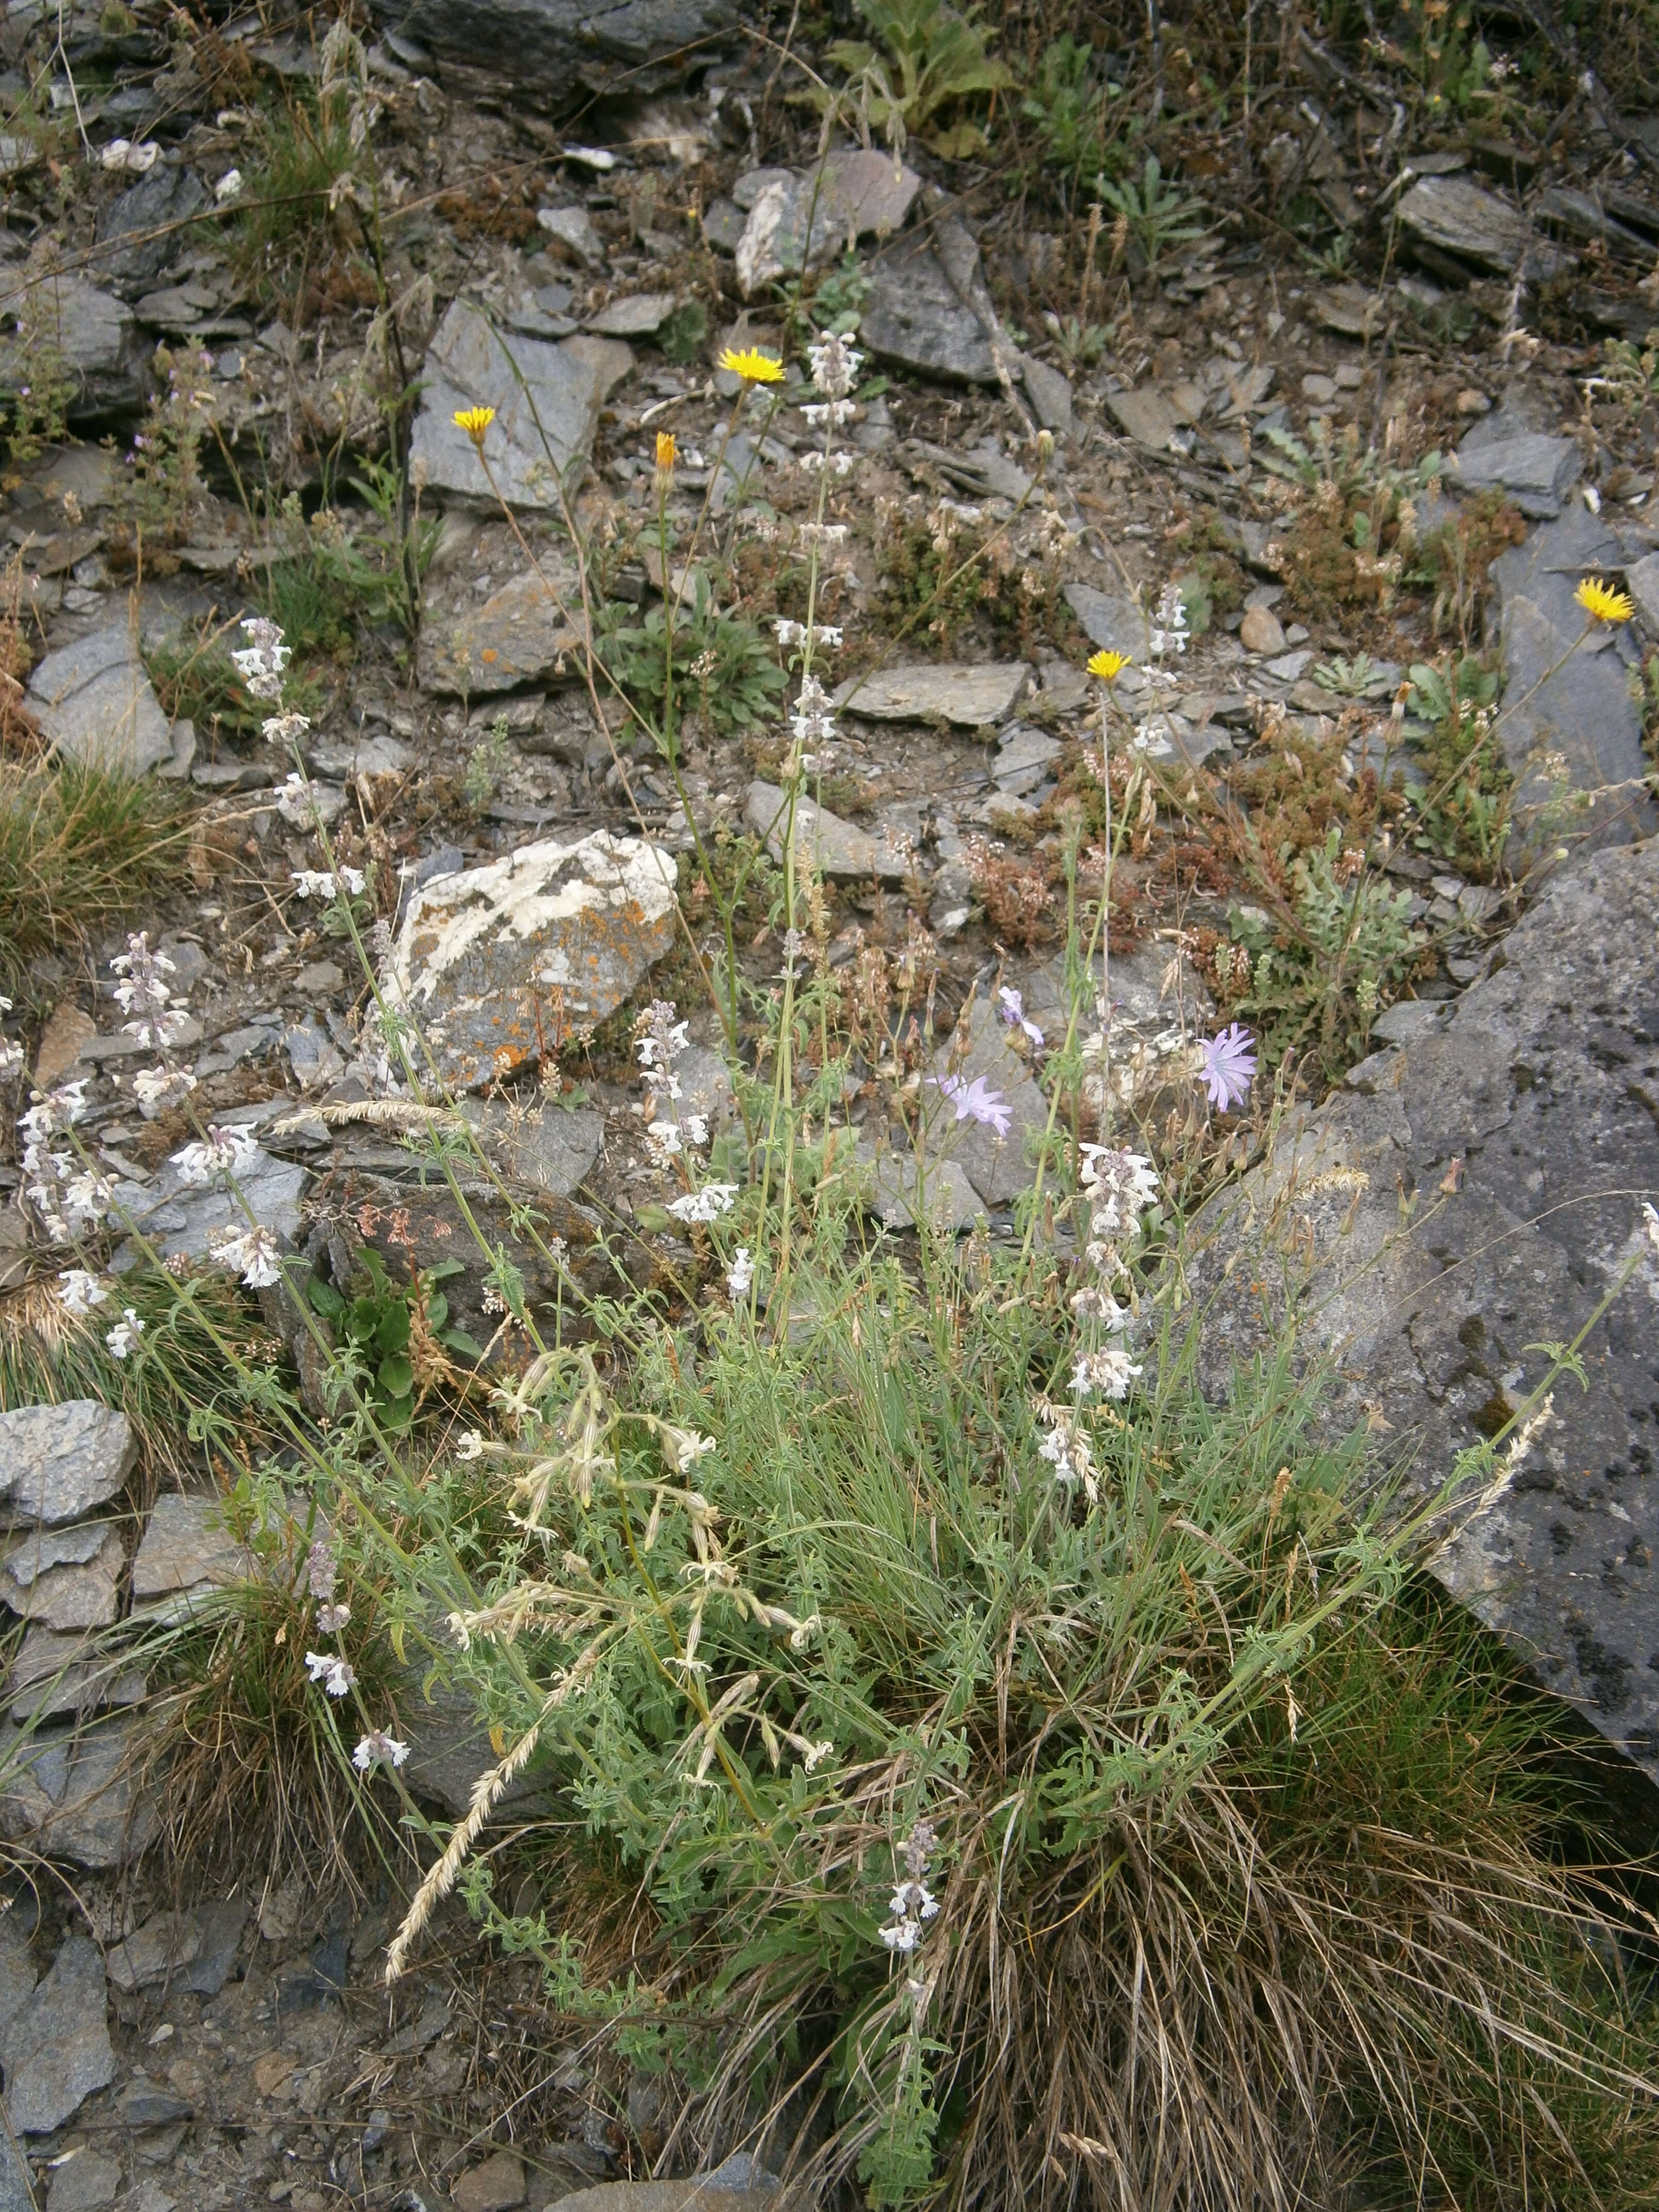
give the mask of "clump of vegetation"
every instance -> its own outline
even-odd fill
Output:
[[[58,763],[0,762],[0,987],[11,995],[28,988],[31,963],[44,953],[84,944],[90,934],[119,920],[183,872],[185,839],[175,799],[153,781],[66,759]]]
[[[1289,477],[1303,489],[1294,522],[1276,543],[1291,605],[1308,616],[1327,615],[1332,606],[1390,605],[1401,582],[1407,555],[1417,548],[1416,501],[1439,471],[1439,455],[1432,452],[1412,466],[1361,446],[1357,428],[1351,424],[1335,441],[1322,418],[1314,424],[1307,443],[1281,429],[1267,434],[1276,453],[1264,456],[1264,465]]]
[[[1110,108],[1121,97],[1121,87],[1097,68],[1092,45],[1078,43],[1068,32],[1047,46],[1030,80],[1020,112],[1033,125],[1048,166],[1060,180],[1063,198],[1110,172],[1115,164]]]
[[[671,619],[669,608],[659,602],[637,620],[628,619],[634,611],[617,602],[602,611],[594,646],[604,675],[622,691],[670,756],[678,747],[678,724],[670,720],[695,707],[707,729],[721,736],[753,730],[775,714],[786,685],[784,675],[759,625],[744,617],[718,614],[712,605],[707,575],[696,573],[689,603]]]
[[[932,502],[915,496],[902,501],[883,501],[877,507],[875,550],[884,612],[891,627],[915,631],[948,650],[968,626],[982,617],[999,644],[1031,652],[1060,606],[1061,553],[1068,542],[1064,525],[1056,514],[1039,513],[1015,529],[978,507],[944,498]]]
[[[819,106],[832,102],[842,112],[854,111],[901,149],[907,137],[915,136],[943,158],[963,159],[983,148],[986,139],[980,122],[963,110],[982,106],[985,98],[1014,82],[1006,65],[988,54],[976,7],[962,14],[942,0],[857,0],[858,9],[885,52],[863,41],[841,40],[830,46],[827,58],[845,73],[849,83],[839,94],[806,95]]]
[[[1477,881],[1489,881],[1500,864],[1509,835],[1513,781],[1499,732],[1495,704],[1498,684],[1498,672],[1477,655],[1449,657],[1444,668],[1419,663],[1411,669],[1411,707],[1427,723],[1427,734],[1417,745],[1416,771],[1405,786],[1413,809],[1411,836],[1417,848]]]
[[[1164,177],[1158,157],[1149,153],[1139,179],[1128,176],[1119,181],[1103,177],[1097,185],[1103,204],[1115,216],[1117,234],[1133,248],[1140,266],[1148,273],[1156,273],[1174,248],[1192,244],[1203,236],[1202,203],[1182,191],[1174,181]]]

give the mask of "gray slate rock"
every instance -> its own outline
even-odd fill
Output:
[[[977,728],[1001,722],[1012,710],[1029,684],[1031,670],[1024,661],[975,665],[924,663],[879,670],[866,677],[848,679],[837,689],[831,704],[866,720],[896,721],[941,720],[961,727]]]
[[[1649,553],[1626,569],[1626,583],[1650,634],[1659,635],[1659,553]]]
[[[1419,178],[1399,200],[1399,218],[1409,234],[1421,243],[1500,274],[1512,274],[1524,264],[1528,274],[1544,276],[1555,273],[1571,258],[1534,240],[1531,225],[1519,210],[1463,174]]]
[[[783,171],[767,175],[749,203],[749,218],[734,247],[739,286],[745,298],[780,276],[824,263],[865,235],[884,236],[902,228],[921,186],[916,173],[878,151],[845,148],[828,154],[820,167],[803,173]]]
[[[13,2129],[21,2135],[49,2134],[73,2115],[88,2096],[107,2086],[115,2075],[115,2059],[106,2027],[105,1971],[96,1946],[85,1935],[74,1934],[65,1939],[48,1974],[0,2034],[0,2061],[4,2066],[6,2111]]]
[[[1231,1367],[1282,1328],[1285,1281],[1309,1291],[1303,1327],[1337,1362],[1336,1422],[1358,1421],[1373,1406],[1391,1425],[1387,1440],[1429,1487],[1543,1377],[1540,1342],[1571,1340],[1626,1260],[1644,1254],[1632,1280],[1585,1343],[1588,1392],[1565,1379],[1555,1390],[1554,1415],[1507,1495],[1432,1564],[1445,1586],[1527,1656],[1537,1676],[1658,1780],[1659,1498],[1653,1480],[1653,1364],[1659,1267],[1642,1243],[1641,1200],[1659,1200],[1659,842],[1598,854],[1559,878],[1505,940],[1506,965],[1469,988],[1434,1030],[1404,1044],[1368,1097],[1348,1090],[1288,1125],[1272,1157],[1205,1218],[1212,1237],[1193,1284],[1205,1321],[1206,1389],[1224,1389]],[[1401,1194],[1417,1194],[1418,1224],[1402,1235]]]
[[[27,698],[46,738],[65,755],[87,765],[143,773],[173,759],[173,728],[156,700],[127,623],[123,618],[47,654],[30,677]]]
[[[1649,764],[1642,746],[1640,719],[1617,635],[1594,632],[1584,644],[1587,617],[1572,596],[1583,575],[1622,568],[1626,558],[1622,542],[1602,521],[1575,503],[1493,562],[1489,573],[1499,600],[1504,682],[1501,731],[1507,758],[1518,780],[1515,804],[1517,831],[1522,834],[1552,794],[1552,782],[1540,770],[1539,757],[1547,749],[1564,753],[1571,785],[1583,793],[1608,791],[1587,817],[1569,825],[1568,842],[1594,848],[1650,835],[1659,824],[1659,811],[1640,787]]]
[[[0,1413],[0,1517],[12,1525],[57,1525],[77,1520],[118,1496],[137,1459],[137,1442],[125,1414],[88,1399],[57,1404],[21,1407]]]
[[[0,1832],[49,1856],[65,1858],[88,1869],[102,1869],[125,1866],[152,1841],[159,1826],[154,1801],[138,1791],[128,1759],[134,1742],[128,1720],[118,1717],[66,1734],[36,1733],[26,1741],[13,1729],[0,1729],[0,1762],[9,1776],[0,1792]]]
[[[106,1626],[116,1619],[119,1582],[126,1555],[118,1531],[109,1522],[94,1522],[62,1532],[45,1531],[29,1536],[7,1557],[0,1574],[0,1598],[11,1611],[58,1633]]]
[[[969,1118],[957,1121],[949,1101],[933,1091],[927,1094],[930,1149],[959,1165],[980,1198],[991,1208],[1006,1207],[1032,1184],[1035,1170],[1028,1157],[1028,1139],[1046,1129],[1049,1108],[1026,1062],[1013,1047],[1011,1031],[988,1004],[976,1001],[962,1015],[958,1031],[934,1054],[934,1076],[957,1075],[967,1082],[982,1078],[990,1090],[1000,1094],[1012,1117],[1006,1137]]]
[[[794,817],[794,841],[797,849],[807,849],[824,875],[844,878],[877,878],[898,881],[908,873],[913,864],[908,855],[803,797],[797,801]],[[764,841],[774,859],[781,862],[784,847],[787,796],[782,788],[758,779],[749,787],[744,811],[745,826]]]
[[[438,594],[422,611],[416,667],[421,688],[432,692],[478,697],[513,690],[562,672],[565,657],[576,650],[579,636],[567,617],[569,610],[580,611],[580,584],[570,565],[554,556],[543,556],[540,574],[530,569],[510,580],[480,605],[473,593],[456,594],[453,609]]]
[[[164,1607],[170,1615],[210,1591],[252,1577],[257,1563],[225,1526],[222,1504],[216,1492],[164,1492],[156,1498],[133,1563],[132,1596],[135,1607]]]
[[[977,245],[962,224],[948,219],[934,225],[933,242],[921,234],[877,257],[871,272],[872,286],[860,324],[859,342],[878,357],[930,375],[957,381],[989,384],[999,380],[994,332],[1008,374],[1018,379],[1020,356],[1004,335],[983,283]]]
[[[574,80],[592,91],[602,91],[615,79],[630,95],[659,91],[681,82],[694,60],[708,58],[711,40],[734,20],[729,0],[415,0],[398,24],[401,35],[449,63],[495,79],[496,92],[504,78],[520,92],[533,89],[568,95]]]
[[[462,1109],[478,1129],[484,1149],[505,1176],[564,1196],[573,1192],[591,1170],[604,1138],[604,1115],[590,1108],[563,1109],[548,1101],[520,1110],[491,1102],[467,1103]]]
[[[1499,440],[1463,444],[1448,472],[1448,483],[1473,491],[1499,487],[1528,518],[1550,520],[1557,516],[1581,471],[1582,463],[1577,446],[1571,439],[1524,431]]]
[[[509,352],[481,310],[462,299],[448,308],[430,344],[423,369],[424,388],[411,439],[411,466],[424,466],[429,486],[495,506],[496,497],[471,440],[451,419],[455,411],[487,404],[497,411],[486,436],[490,465],[500,495],[516,507],[552,507],[557,505],[554,473],[562,477],[574,459],[590,451],[600,407],[612,387],[632,368],[632,351],[619,341],[592,337],[571,337],[556,343],[516,337]]]
[[[9,1668],[5,1684],[13,1719],[20,1723],[72,1714],[89,1716],[107,1707],[128,1706],[139,1702],[146,1692],[146,1679],[141,1670],[94,1655],[88,1639],[82,1635],[58,1635],[43,1626],[31,1625]]]
[[[106,1954],[106,1966],[108,1980],[117,1990],[130,1992],[165,1982],[194,1960],[201,1947],[201,1930],[195,1914],[158,1913]]]
[[[159,162],[100,212],[94,235],[101,248],[96,265],[136,291],[147,289],[165,267],[195,250],[201,235],[180,227],[213,204],[211,193],[194,171],[185,166]]]
[[[43,337],[55,348],[74,382],[66,406],[71,422],[137,404],[142,394],[139,347],[131,311],[114,295],[76,275],[52,273],[31,278],[30,325],[27,335],[0,343],[0,386],[12,386],[27,379],[31,344]]]
[[[243,1201],[229,1190],[197,1188],[185,1183],[170,1161],[144,1185],[123,1180],[114,1186],[118,1216],[154,1243],[163,1256],[206,1257],[210,1239],[222,1229],[246,1225]],[[291,1244],[297,1234],[306,1173],[297,1163],[277,1159],[261,1149],[238,1177],[243,1200],[283,1245]],[[115,1269],[125,1272],[143,1256],[131,1238],[115,1255]]]
[[[1150,629],[1145,611],[1128,597],[1106,593],[1084,583],[1074,582],[1065,586],[1065,596],[1091,644],[1102,649],[1125,653],[1137,663],[1146,660],[1150,650]]]
[[[738,2189],[720,2186],[716,2177],[656,2181],[628,2180],[599,2184],[558,2198],[558,2212],[767,2212],[776,2202],[776,2191],[762,2185]]]
[[[620,1005],[673,941],[676,873],[672,858],[649,841],[599,831],[575,842],[536,841],[486,866],[434,877],[413,890],[396,934],[388,986],[420,1022],[441,1076],[460,1089],[477,1088],[539,1059],[545,1042],[580,1023],[599,1021]]]

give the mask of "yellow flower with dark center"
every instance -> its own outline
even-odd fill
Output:
[[[495,418],[495,410],[490,406],[476,406],[455,412],[453,417],[454,423],[466,434],[482,458],[487,429]]]
[[[1613,589],[1598,577],[1582,580],[1574,595],[1575,600],[1595,620],[1612,623],[1621,623],[1632,619],[1634,611],[1633,602],[1627,594]]]
[[[1086,665],[1088,673],[1109,683],[1130,665],[1130,656],[1114,651],[1103,649],[1093,654]]]
[[[783,381],[784,371],[781,362],[754,349],[735,350],[728,348],[721,353],[717,364],[720,368],[738,376],[747,385],[772,385]]]
[[[655,453],[656,466],[659,471],[665,473],[673,468],[677,457],[677,448],[674,434],[667,432],[658,432],[655,440]]]

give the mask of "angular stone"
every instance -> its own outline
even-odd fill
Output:
[[[1085,584],[1073,583],[1066,586],[1064,595],[1091,644],[1103,650],[1124,653],[1133,662],[1144,661],[1150,652],[1150,629],[1146,613],[1132,599],[1104,592]]]
[[[538,213],[538,224],[546,234],[576,256],[587,267],[598,266],[605,258],[605,247],[585,206],[541,207]]]
[[[506,1177],[563,1195],[574,1192],[592,1168],[604,1138],[604,1115],[586,1107],[566,1109],[546,1099],[528,1109],[469,1101],[463,1109],[478,1131],[483,1148]]]
[[[807,849],[823,874],[835,878],[900,880],[911,871],[911,856],[802,797],[795,802],[794,841],[797,850]],[[746,826],[766,844],[775,860],[782,861],[787,795],[780,787],[757,780],[750,786],[744,814]]]
[[[1109,963],[1110,1023],[1103,1029],[1097,1006],[1103,976],[1097,962],[1079,1014],[1075,1037],[1079,1045],[1097,1033],[1108,1040],[1104,1056],[1091,1060],[1082,1085],[1085,1101],[1097,1109],[1142,1107],[1166,1085],[1189,1084],[1200,1062],[1199,1041],[1214,1012],[1211,997],[1186,959],[1163,945],[1151,943],[1131,953],[1113,953]],[[1065,1039],[1070,1015],[1066,999],[1065,960],[1058,956],[1031,977],[1024,991],[1025,1012],[1043,1030],[1051,1049]]]
[[[1356,283],[1348,283],[1316,293],[1312,299],[1313,311],[1324,325],[1341,334],[1358,337],[1368,337],[1382,328],[1387,319],[1387,303],[1372,291]]]
[[[890,1227],[916,1227],[924,1213],[936,1232],[963,1233],[987,1221],[986,1209],[959,1162],[948,1155],[928,1158],[919,1175],[915,1157],[907,1150],[878,1150],[863,1135],[843,1153],[838,1147],[825,1170],[825,1176],[843,1172],[854,1178],[864,1204]]]
[[[859,342],[876,356],[925,374],[959,381],[989,384],[999,380],[995,332],[1009,376],[1018,373],[1018,356],[1002,333],[980,274],[978,247],[963,225],[948,220],[936,225],[933,242],[921,235],[877,257],[872,270],[872,289],[860,324]]]
[[[88,2095],[107,2086],[115,2075],[115,2059],[106,2026],[105,1973],[98,1949],[88,1936],[77,1933],[67,1936],[45,1979],[0,2033],[0,2061],[4,2067],[6,2112],[13,2130],[23,2135],[47,2135],[70,2118]]]
[[[818,168],[806,173],[781,172],[768,179],[754,198],[745,228],[735,247],[739,286],[745,298],[780,276],[826,262],[866,234],[884,236],[902,227],[921,185],[916,173],[878,151],[854,149],[830,152]]]
[[[1626,583],[1650,632],[1659,636],[1659,553],[1650,553],[1626,569]]]
[[[1062,434],[1072,428],[1073,416],[1071,381],[1063,372],[1027,354],[1020,357],[1020,379],[1030,399],[1040,426]]]
[[[694,2177],[675,2180],[605,2182],[558,2197],[556,2212],[761,2212],[777,2203],[777,2191],[763,2186],[726,2189],[711,2179],[701,2180]]]
[[[186,166],[159,163],[102,210],[94,226],[94,237],[104,250],[98,258],[98,266],[127,283],[141,286],[155,279],[167,264],[188,253],[196,241],[191,231],[182,227],[212,204],[211,195],[197,173]]]
[[[1513,273],[1533,248],[1532,229],[1527,217],[1508,202],[1460,173],[1440,177],[1421,177],[1402,195],[1397,209],[1402,226],[1418,240],[1500,274]]]
[[[486,72],[497,92],[502,83],[568,98],[575,82],[599,92],[617,78],[618,90],[635,95],[666,89],[680,82],[701,51],[705,62],[711,40],[733,21],[729,0],[613,0],[595,9],[592,0],[416,0],[398,23],[401,34],[449,63]]]
[[[1581,576],[1621,568],[1626,556],[1619,539],[1597,519],[1575,503],[1491,565],[1490,578],[1500,599],[1504,684],[1499,732],[1517,783],[1514,804],[1517,833],[1523,835],[1555,794],[1553,779],[1541,768],[1541,756],[1553,750],[1565,757],[1568,782],[1579,792],[1598,794],[1589,812],[1566,823],[1565,842],[1575,848],[1625,842],[1659,829],[1659,811],[1642,785],[1648,764],[1642,744],[1640,716],[1617,641],[1604,631],[1585,640],[1587,619],[1572,598]]]
[[[122,2179],[122,2169],[117,2159],[83,2150],[52,2169],[47,2203],[47,2212],[98,2212],[114,2203]]]
[[[196,1959],[201,1945],[201,1931],[194,1915],[162,1911],[153,1917],[106,1954],[106,1966],[110,1984],[127,1993],[164,1982]]]
[[[61,1735],[38,1731],[26,1740],[14,1729],[0,1729],[0,1759],[9,1778],[0,1788],[0,1832],[49,1856],[66,1858],[90,1869],[125,1866],[152,1841],[158,1824],[154,1802],[148,1794],[139,1795],[128,1759],[133,1747],[131,1723],[119,1717]]]
[[[173,728],[157,702],[138,653],[136,638],[124,618],[47,654],[30,677],[27,699],[46,738],[63,753],[84,764],[141,774],[173,757]]]
[[[579,1024],[597,1023],[618,1006],[673,942],[676,868],[672,857],[647,841],[601,831],[573,843],[535,842],[488,866],[434,877],[413,891],[394,944],[389,986],[420,1024],[441,1077],[462,1089],[482,1085],[538,1059],[546,1047]]]
[[[455,2212],[513,2212],[526,2202],[526,2188],[523,2165],[511,2152],[501,2151],[461,2175],[450,2191]]]
[[[629,295],[617,299],[594,314],[584,319],[583,327],[593,334],[619,338],[653,337],[675,312],[678,296],[671,291]]]
[[[1529,518],[1550,520],[1559,514],[1564,501],[1580,474],[1582,463],[1577,445],[1569,438],[1526,432],[1473,446],[1467,441],[1452,458],[1446,481],[1472,491],[1498,487]]]
[[[971,665],[923,663],[879,670],[866,677],[848,680],[838,688],[832,703],[864,719],[880,720],[944,720],[961,727],[976,728],[1000,722],[1010,714],[1028,687],[1031,673],[1029,665],[1022,662]]]
[[[155,1501],[132,1566],[132,1595],[135,1606],[147,1606],[198,1595],[248,1578],[255,1572],[256,1561],[224,1525],[222,1501],[216,1492],[162,1492]]]
[[[0,1920],[0,2039],[3,2039],[4,2028],[23,2007],[33,1991],[39,1978],[27,1940],[11,1915]]]
[[[137,1458],[137,1442],[125,1414],[91,1400],[74,1400],[59,1404],[19,1407],[0,1413],[0,1518],[12,1524],[52,1526],[76,1520],[112,1499],[123,1487]]]
[[[993,768],[993,776],[1000,790],[1024,796],[1036,788],[1061,755],[1063,748],[1058,739],[1024,726],[1016,726],[1001,741]]]
[[[1635,1274],[1582,1347],[1590,1389],[1561,1378],[1553,1414],[1510,1491],[1480,1518],[1452,1516],[1463,1532],[1430,1561],[1437,1577],[1522,1654],[1538,1677],[1659,1781],[1659,1607],[1652,1564],[1659,1551],[1659,1495],[1651,1479],[1654,1316],[1659,1305],[1659,1266],[1644,1243],[1638,1194],[1659,1188],[1659,972],[1652,951],[1659,898],[1659,842],[1600,853],[1558,877],[1505,939],[1506,965],[1469,987],[1434,1030],[1401,1048],[1394,1074],[1367,1097],[1347,1091],[1289,1122],[1271,1158],[1200,1220],[1194,1294],[1204,1312],[1205,1388],[1224,1390],[1235,1364],[1282,1335],[1285,1287],[1298,1298],[1305,1340],[1333,1359],[1334,1425],[1382,1417],[1390,1457],[1431,1487],[1544,1379],[1543,1343],[1572,1341],[1627,1261],[1638,1259]],[[1402,1233],[1402,1206],[1415,1194],[1428,1229]]]
[[[424,467],[429,486],[495,505],[498,495],[514,507],[556,507],[558,478],[591,447],[599,409],[613,386],[633,366],[631,351],[619,342],[586,336],[553,343],[519,337],[509,349],[479,308],[457,299],[447,312],[431,343],[422,373],[425,385],[412,435],[411,467]],[[451,419],[455,411],[487,404],[497,411],[485,439],[495,489],[468,435]]]
[[[1006,1207],[1031,1185],[1035,1170],[1028,1158],[1028,1139],[1047,1128],[1050,1109],[1027,1064],[1014,1048],[1009,1029],[985,1003],[975,1000],[957,1025],[967,1036],[952,1035],[934,1055],[934,1076],[954,1075],[969,1083],[982,1078],[990,1091],[998,1094],[1012,1116],[1006,1136],[999,1136],[994,1127],[979,1125],[971,1117],[958,1121],[948,1099],[931,1091],[925,1100],[929,1151],[936,1161],[941,1155],[960,1166],[980,1198],[991,1208]]]
[[[1148,450],[1162,454],[1169,453],[1172,441],[1181,427],[1181,417],[1168,397],[1149,384],[1134,390],[1105,393],[1105,404],[1127,436]]]
[[[5,1681],[13,1719],[21,1723],[71,1714],[88,1716],[108,1707],[127,1706],[141,1702],[147,1687],[143,1671],[95,1655],[88,1638],[77,1635],[58,1635],[42,1625],[31,1625],[13,1659]]]
[[[126,1554],[118,1532],[111,1522],[94,1522],[63,1531],[43,1531],[28,1536],[6,1557],[0,1576],[0,1597],[10,1610],[56,1632],[106,1626],[116,1618],[119,1581]]]
[[[299,1164],[276,1158],[260,1148],[238,1177],[240,1196],[233,1191],[187,1186],[170,1160],[145,1185],[123,1180],[114,1187],[118,1218],[154,1242],[163,1256],[206,1257],[210,1240],[221,1229],[246,1227],[245,1203],[283,1244],[291,1243],[297,1233],[306,1172]],[[118,1272],[135,1263],[140,1255],[131,1239],[117,1253],[114,1264]]]
[[[580,611],[580,583],[570,566],[556,557],[543,557],[541,574],[527,570],[460,614],[423,612],[417,655],[417,679],[426,690],[472,697],[508,691],[560,672],[564,658],[577,649],[579,636],[567,616],[573,601]]]
[[[1285,640],[1284,629],[1270,607],[1264,605],[1254,605],[1246,610],[1238,631],[1239,641],[1247,652],[1258,654],[1278,654],[1284,651]]]

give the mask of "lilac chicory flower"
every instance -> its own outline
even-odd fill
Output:
[[[1254,1036],[1236,1021],[1217,1036],[1203,1042],[1201,1075],[1211,1104],[1222,1112],[1229,1111],[1234,1103],[1246,1098],[1257,1067]]]
[[[947,1076],[928,1079],[953,1109],[957,1122],[970,1119],[981,1126],[993,1127],[999,1138],[1006,1138],[1011,1127],[1012,1113],[1002,1093],[989,1087],[984,1077],[975,1077],[970,1081],[958,1076]]]

